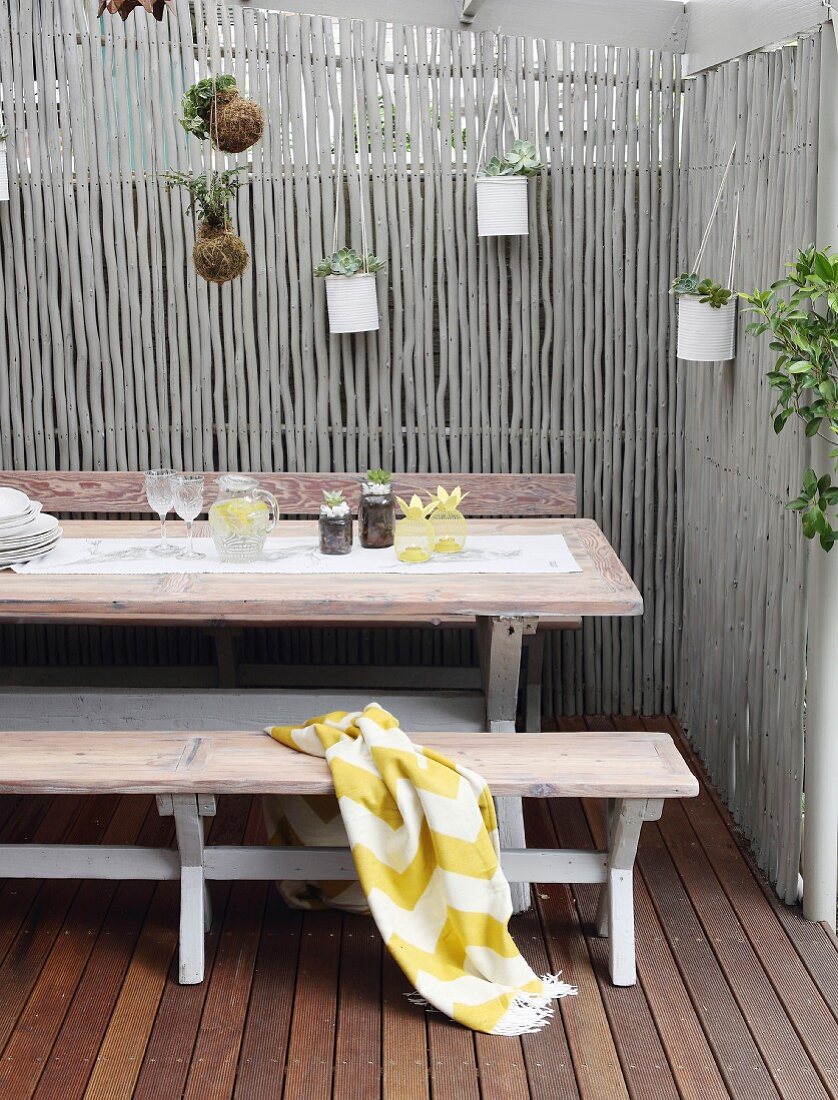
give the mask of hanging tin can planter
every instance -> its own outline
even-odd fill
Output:
[[[713,362],[726,361],[735,358],[736,342],[737,301],[735,297],[716,307],[691,295],[679,295],[678,306],[677,354],[681,359],[703,362]]]
[[[503,93],[507,116],[511,124],[514,136],[514,144],[500,156],[494,156],[484,163],[484,158],[490,122],[498,95],[500,77],[496,77],[481,141],[475,182],[477,202],[478,237],[507,236],[523,236],[529,234],[528,181],[542,172],[545,166],[540,160],[538,149],[534,142],[519,139],[517,123],[504,85]]]
[[[334,334],[375,331],[379,329],[380,324],[375,273],[386,265],[372,253],[362,257],[352,249],[345,248],[325,258],[315,270],[315,275],[325,279],[327,304],[330,332]]]
[[[478,236],[483,237],[515,235],[528,235],[529,229],[527,178],[520,176],[481,176],[476,179],[477,208],[478,220]]]
[[[739,197],[737,192],[735,204],[728,279],[726,286],[699,275],[699,267],[704,257],[711,230],[718,211],[726,180],[733,162],[735,142],[722,175],[721,181],[691,272],[678,275],[672,283],[671,292],[677,298],[677,356],[681,359],[699,362],[723,362],[736,358],[737,297],[732,289],[735,269],[736,247],[739,213]]]

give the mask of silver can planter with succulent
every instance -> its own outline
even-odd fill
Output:
[[[393,546],[395,537],[395,498],[392,489],[390,472],[380,469],[370,469],[367,474],[362,486],[359,510],[359,534],[361,546],[365,548],[379,549]]]
[[[9,201],[10,196],[9,194],[8,177],[6,143],[7,131],[5,127],[0,127],[0,201]]]
[[[544,167],[540,160],[534,143],[516,140],[512,147],[502,158],[496,157],[491,158],[476,178],[478,225],[478,236],[529,235],[528,197],[528,180],[541,172]]]
[[[353,537],[353,522],[349,505],[345,500],[342,492],[332,492],[324,491],[324,502],[320,507],[319,529],[320,552],[325,555],[344,555],[351,552]]]
[[[375,273],[384,267],[385,263],[373,254],[359,255],[354,249],[344,248],[325,258],[316,268],[314,274],[325,279],[330,332],[334,334],[374,331],[378,330],[380,325]]]
[[[737,299],[730,290],[707,279],[702,279],[695,273],[683,273],[674,280],[671,291],[678,299],[677,356],[682,359],[703,362],[715,362],[731,360],[735,357],[737,309]]]

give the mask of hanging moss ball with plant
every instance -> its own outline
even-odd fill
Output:
[[[234,233],[227,207],[237,190],[245,182],[237,177],[239,173],[246,170],[245,165],[234,169],[197,175],[189,173],[169,172],[164,174],[168,187],[181,186],[190,194],[189,209],[197,213],[199,225],[196,241],[193,250],[193,259],[197,273],[207,281],[222,284],[240,276],[248,266],[249,256],[245,243]]]
[[[185,130],[201,140],[209,140],[221,151],[229,153],[240,153],[251,147],[261,138],[264,127],[264,117],[261,107],[254,101],[241,96],[233,76],[221,75],[215,78],[206,78],[193,85],[182,98],[183,116],[180,121]]]
[[[231,226],[212,226],[203,222],[199,227],[196,241],[193,250],[193,260],[197,273],[207,281],[220,285],[242,275],[249,263],[249,255],[243,240],[235,234]]]

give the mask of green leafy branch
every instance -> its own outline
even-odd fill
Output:
[[[747,331],[757,335],[769,332],[772,337],[769,346],[778,356],[767,378],[778,397],[772,411],[774,431],[779,434],[793,417],[802,420],[807,438],[821,437],[832,445],[828,455],[833,464],[832,472],[819,473],[810,468],[805,471],[801,493],[786,506],[800,513],[803,533],[807,539],[818,538],[823,549],[828,552],[838,538],[838,484],[833,484],[833,476],[838,469],[838,256],[812,246],[799,252],[796,260],[788,265],[789,276],[773,284],[770,289],[741,295],[759,319],[748,326]],[[780,294],[787,289],[792,290],[788,298]]]
[[[197,211],[199,221],[214,227],[225,227],[230,225],[228,205],[238,189],[248,181],[239,178],[239,173],[247,170],[247,165],[217,172],[195,174],[170,171],[163,174],[169,188],[176,187],[183,187],[189,195],[189,211]]]

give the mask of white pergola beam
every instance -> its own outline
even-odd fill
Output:
[[[392,0],[226,0],[232,6],[351,19],[368,19],[455,30],[468,29],[476,33],[500,31],[504,34],[607,45],[643,47],[682,53],[686,47],[687,19],[683,0],[422,0],[407,9],[392,5]]]
[[[761,48],[792,39],[797,33],[817,27],[828,19],[828,10],[822,0],[686,0],[689,22],[683,70],[684,75],[690,75]]]

